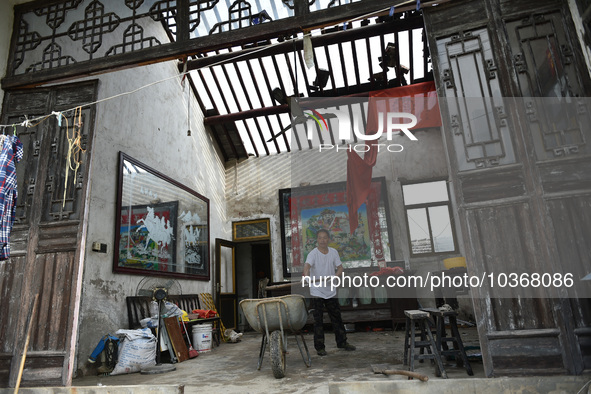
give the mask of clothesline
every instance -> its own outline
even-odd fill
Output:
[[[124,92],[89,103],[84,104],[68,109],[61,111],[52,111],[52,113],[29,119],[26,114],[24,116],[25,120],[19,123],[5,124],[0,124],[3,135],[8,128],[13,128],[13,133],[16,133],[16,127],[21,126],[26,128],[30,127],[34,127],[52,116],[56,116],[59,122],[61,122],[61,117],[65,117],[65,113],[73,112],[80,108],[84,108],[118,98],[136,93],[147,88],[179,77],[183,78],[192,71],[196,71],[197,70],[183,71],[176,75],[152,82],[130,91]],[[232,61],[248,55],[267,50],[278,44],[276,43],[239,55],[223,60],[217,62],[207,66],[209,68]],[[344,24],[360,20],[388,11],[391,17],[395,11],[395,6],[386,8],[344,21]],[[420,0],[409,0],[398,5],[398,7],[417,2],[416,10],[419,10],[421,6]],[[302,37],[311,36],[311,32],[306,32]],[[294,41],[299,37],[294,37],[289,40]]]

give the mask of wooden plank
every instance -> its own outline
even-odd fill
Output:
[[[13,357],[12,353],[7,354],[0,354],[0,387],[7,387],[10,374],[11,365]]]
[[[55,252],[76,250],[78,242],[79,226],[79,222],[77,221],[74,223],[65,223],[60,226],[39,226],[39,236],[37,253],[41,254]]]
[[[21,386],[26,387],[35,387],[52,385],[53,386],[61,386],[62,382],[61,375],[65,357],[64,353],[57,354],[54,352],[37,352],[29,351],[27,355]]]
[[[527,203],[521,203],[502,206],[481,208],[468,211],[468,223],[474,232],[470,242],[474,248],[474,252],[478,254],[473,257],[472,261],[480,262],[480,269],[487,272],[511,272],[517,269],[521,272],[523,270],[534,269],[530,272],[538,272],[536,262],[533,236],[534,236],[531,219],[531,206]]]
[[[490,332],[487,335],[489,339],[506,339],[529,338],[552,337],[558,337],[560,333],[560,329],[552,328],[550,329],[540,329],[510,330]]]
[[[6,115],[13,113],[20,114],[39,111],[45,111],[48,99],[47,91],[43,89],[31,92],[16,92],[10,94],[10,100],[5,100],[4,111]]]
[[[423,13],[429,16],[429,27],[427,31],[429,35],[435,33],[435,37],[441,37],[449,35],[487,25],[489,21],[485,6],[484,0],[470,1],[463,1],[450,3],[430,8],[424,8]],[[433,50],[433,46],[429,47]]]
[[[465,203],[470,203],[522,196],[525,194],[525,183],[521,166],[510,168],[503,167],[495,169],[459,174],[459,179],[461,180],[463,197]]]
[[[577,337],[582,356],[583,357],[584,369],[591,369],[591,332],[579,332],[575,330]]]
[[[50,327],[51,333],[48,339],[48,349],[63,350],[67,349],[69,337],[68,332],[68,325],[71,324],[72,309],[71,295],[73,290],[72,287],[75,281],[74,274],[75,263],[74,258],[75,252],[61,252],[56,255],[56,265],[54,268],[53,277],[52,300],[53,310],[58,313],[52,314],[50,322]]]
[[[11,259],[18,256],[22,256],[26,254],[27,245],[29,240],[29,227],[21,227],[13,226],[10,236]]]
[[[31,331],[34,317],[37,307],[38,303],[38,294],[35,294],[33,305],[29,312],[29,315],[27,323],[27,328],[26,339],[22,351],[18,355],[20,359],[19,364],[18,376],[16,381],[15,392],[18,392],[21,383],[23,371],[25,364],[27,351],[29,346],[30,340]]]
[[[18,328],[18,320],[17,316],[21,308],[21,304],[19,300],[22,287],[22,276],[26,260],[23,256],[0,262],[0,297],[4,302],[0,302],[0,352],[5,352],[11,354],[14,350],[14,345],[16,341]]]
[[[581,158],[571,160],[555,160],[545,163],[539,163],[538,167],[540,171],[541,182],[545,193],[558,193],[566,191],[587,190],[591,190],[591,164],[589,160]]]
[[[174,350],[174,352],[179,362],[189,359],[188,349],[185,343],[179,326],[177,317],[169,317],[163,319],[166,329]]]
[[[545,355],[529,353],[531,349],[528,349],[527,352],[522,355],[497,356],[493,354],[492,358],[493,364],[496,369],[507,371],[510,374],[515,375],[519,375],[523,374],[523,370],[527,370],[530,375],[532,371],[538,371],[538,373],[551,369],[565,373],[566,371],[563,366],[562,355],[558,354]]]
[[[560,9],[561,3],[554,0],[523,0],[516,2],[513,0],[500,0],[500,9],[503,16],[508,17],[516,15],[531,14],[531,9],[536,9],[536,12],[542,12],[542,10],[545,12],[552,9]]]
[[[564,368],[562,357],[563,352],[559,337],[553,334],[549,337],[538,336],[534,337],[522,337],[509,339],[493,340],[489,337],[489,345],[494,367],[509,370],[514,370],[517,374],[519,369],[542,369]]]
[[[55,88],[55,101],[54,108],[58,110],[67,109],[83,104],[94,101],[96,96],[95,92],[97,85],[96,81],[88,81],[83,83],[77,84],[75,88],[70,84],[65,85]]]
[[[562,271],[572,273],[575,278],[585,277],[591,270],[591,265],[588,258],[591,254],[591,245],[587,242],[580,242],[591,237],[591,195],[582,195],[580,196],[565,196],[547,201],[548,213],[551,219],[552,228],[556,241],[559,261],[565,262],[562,266]],[[591,327],[591,312],[589,301],[585,301],[589,294],[581,294],[583,298],[574,304],[575,322],[576,327]]]

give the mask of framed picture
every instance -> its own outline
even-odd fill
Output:
[[[209,209],[209,200],[195,191],[136,160],[120,151],[119,162],[119,179],[113,265],[113,272],[120,273],[146,275],[169,276],[188,279],[209,280],[210,276]]]
[[[233,222],[233,241],[237,242],[244,241],[249,241],[265,239],[270,239],[270,219],[259,219],[257,220],[251,220],[247,221]]]
[[[123,207],[120,214],[119,245],[119,262],[120,266],[166,272],[174,272],[176,268],[176,225],[178,201],[148,205],[139,205],[128,207]]]
[[[207,254],[208,243],[207,240],[207,226],[196,224],[191,224],[189,225],[185,225],[183,235],[184,252],[183,254],[184,258],[185,272],[190,274],[203,275],[207,273],[206,261],[202,257]]]
[[[317,230],[326,229],[331,235],[331,241],[329,245],[338,251],[345,268],[355,268],[377,266],[379,261],[388,261],[394,258],[390,248],[391,243],[390,217],[384,178],[375,178],[371,184],[371,190],[366,202],[357,211],[358,226],[351,233],[349,223],[349,215],[346,200],[346,182],[279,190],[283,252],[283,269],[285,277],[301,274],[306,257],[316,246]]]

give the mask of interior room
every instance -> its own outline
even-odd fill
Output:
[[[591,5],[587,0],[477,0],[256,0],[7,0],[0,5],[1,131],[2,223],[0,269],[0,388],[170,384],[171,391],[209,389],[233,392],[263,384],[278,392],[286,382],[313,392],[364,392],[352,382],[386,383],[385,369],[397,371],[391,380],[406,385],[461,380],[474,387],[501,378],[518,385],[539,384],[514,377],[553,376],[544,384],[583,388],[591,366],[591,248],[586,240],[591,236],[590,123],[591,60],[589,24]],[[133,374],[111,377],[116,361],[110,352],[135,336],[150,344],[149,367],[163,378]],[[324,254],[323,233],[328,237],[326,249],[339,255],[322,288],[329,289],[341,321],[331,324],[330,313],[314,318],[316,288],[314,253]],[[210,386],[197,386],[190,373],[207,373],[213,370]],[[317,343],[317,327],[325,328],[326,351]],[[339,372],[324,378],[315,365]],[[349,342],[338,342],[342,325]],[[226,377],[230,365],[237,373]]]

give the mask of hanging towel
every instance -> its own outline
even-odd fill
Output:
[[[17,192],[16,165],[23,157],[23,146],[20,140],[15,136],[7,136],[4,140],[0,154],[0,260],[5,260],[9,258],[10,254],[10,245],[9,243],[11,230],[13,225],[16,212]]]

